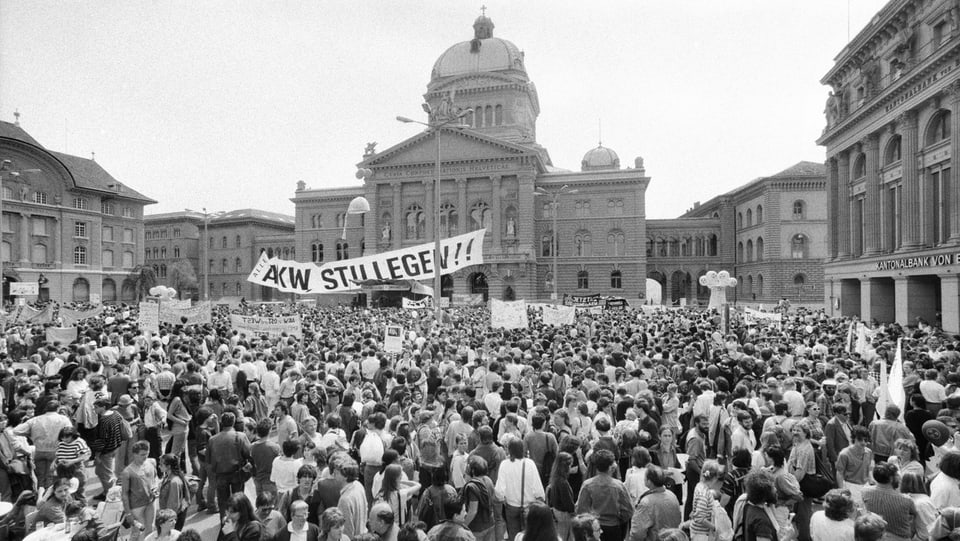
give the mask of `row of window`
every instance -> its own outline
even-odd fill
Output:
[[[573,257],[607,256],[625,256],[625,234],[620,230],[612,230],[607,233],[605,250],[595,254],[592,244],[592,236],[589,231],[581,230],[575,233],[573,237]],[[559,249],[558,238],[548,232],[541,237],[541,248],[540,252],[542,257],[551,257],[556,253],[559,257]]]
[[[585,290],[589,289],[589,272],[585,270],[582,270],[577,273],[577,289],[581,290]],[[622,289],[622,272],[618,270],[613,270],[609,276],[611,289]],[[546,289],[551,289],[553,286],[553,274],[548,272],[546,276],[545,283]]]
[[[160,230],[146,230],[145,235],[146,240],[153,240],[166,239],[168,232],[165,228]],[[173,234],[173,238],[181,238],[181,228],[173,228],[172,232]]]
[[[591,216],[591,200],[576,200],[574,203],[574,216],[580,218],[586,218]],[[622,216],[624,213],[624,203],[623,199],[607,199],[607,211],[606,216]],[[547,201],[542,206],[542,218],[553,218],[553,201]]]
[[[114,203],[107,201],[101,201],[101,214],[114,215],[116,212]],[[80,210],[87,210],[88,206],[87,199],[80,197],[74,197],[73,202],[73,208]],[[44,192],[35,192],[34,197],[34,202],[40,204],[47,204],[47,194]],[[121,211],[123,217],[128,218],[134,217],[133,209],[129,207],[123,207]]]
[[[684,238],[679,240],[674,238],[666,239],[647,239],[646,244],[646,254],[648,258],[663,257],[701,257],[703,256],[712,257],[717,255],[717,236],[712,234],[706,237]]]
[[[951,129],[951,112],[947,110],[940,110],[930,121],[922,139],[925,147],[936,145],[949,138]],[[901,161],[902,145],[902,136],[898,134],[892,137],[887,143],[882,153],[882,161],[881,166],[888,166]],[[862,151],[853,160],[853,170],[852,177],[855,181],[866,176],[866,155]]]
[[[739,212],[737,216],[737,229],[748,228],[763,223],[764,218],[762,205],[757,205],[755,215],[753,209],[748,208],[745,213]],[[806,208],[805,202],[801,200],[793,201],[791,217],[794,220],[803,220],[807,218],[805,212]]]
[[[236,235],[234,241],[235,248],[242,248],[242,239],[241,235]],[[222,249],[228,249],[228,237],[224,235],[221,238],[221,242],[220,244]],[[208,245],[210,249],[215,249],[215,237],[211,236],[208,240]]]
[[[762,261],[764,258],[764,242],[762,237],[758,237],[755,244],[751,238],[745,243],[739,242],[737,248],[737,262],[744,263],[742,262]],[[807,237],[802,234],[797,234],[791,237],[790,246],[790,259],[804,259],[809,257],[809,242]]]
[[[241,257],[237,257],[234,262],[234,272],[239,273],[244,272],[242,261]],[[224,258],[221,262],[220,268],[222,273],[229,273],[228,259]],[[210,259],[208,263],[209,272],[216,272],[215,261],[214,259]]]
[[[83,221],[76,221],[74,224],[74,237],[81,238],[89,238],[88,223]],[[34,235],[46,235],[44,219],[35,219],[33,223],[34,231]],[[102,229],[102,240],[105,242],[114,242],[113,227],[105,225]],[[133,229],[127,228],[123,228],[123,243],[133,243]],[[42,233],[37,231],[42,229]]]
[[[464,118],[464,122],[469,126],[479,128],[484,127],[499,126],[503,124],[503,107],[500,103],[495,105],[477,105],[471,107],[472,111]]]
[[[745,281],[743,276],[738,276],[739,296],[746,298],[749,296],[755,298],[764,294],[764,279],[762,274],[757,274],[756,281],[752,275],[748,275]],[[793,278],[793,284],[800,294],[806,282],[806,276],[802,273],[797,273]],[[756,291],[753,290],[756,284]]]
[[[167,247],[159,247],[161,248],[154,247],[153,249],[147,248],[145,252],[146,259],[167,259]],[[173,258],[181,258],[181,251],[179,246],[174,246],[172,251],[173,255]]]
[[[319,229],[323,227],[322,222],[322,214],[313,214],[310,218],[310,227],[313,229]],[[346,220],[346,213],[337,213],[335,219],[337,229],[338,228],[343,228]],[[359,227],[362,227],[364,223],[363,215],[361,213]]]
[[[36,243],[31,246],[30,262],[42,264],[48,263],[48,250],[47,246],[41,243]],[[88,265],[88,248],[84,246],[76,246],[73,250],[73,260],[75,265]],[[114,267],[115,263],[114,250],[106,249],[102,251],[101,265],[104,267]],[[3,242],[0,246],[0,257],[5,262],[12,261],[12,245],[8,242]],[[121,263],[123,268],[132,268],[135,264],[133,251],[123,251],[121,257]]]
[[[223,296],[227,296],[231,295],[230,290],[232,287],[234,292],[233,295],[238,296],[244,296],[242,282],[235,282],[233,285],[226,282],[222,282],[221,295]],[[218,293],[214,282],[209,282],[209,291],[211,295],[215,295]]]
[[[350,258],[349,251],[349,244],[345,241],[341,240],[336,242],[335,247],[335,254],[336,260],[345,260]],[[311,244],[311,262],[322,262],[324,259],[324,244],[317,242]],[[365,243],[361,241],[360,249],[361,251],[361,256],[364,253]]]

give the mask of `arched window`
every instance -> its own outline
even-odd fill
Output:
[[[582,270],[577,273],[577,288],[585,290],[585,289],[589,289],[589,276],[587,271]]]
[[[742,229],[743,227],[743,216],[742,212],[737,214],[737,226],[736,224],[737,229]]]
[[[336,243],[336,260],[342,260],[349,259],[348,248],[348,243],[344,241]]]
[[[748,275],[747,278],[747,293],[753,297],[754,298],[755,298],[754,289],[753,279],[752,275]]]
[[[159,277],[164,278],[166,277],[167,273],[167,267],[165,263],[160,265],[160,268]]]
[[[495,105],[494,116],[494,121],[495,125],[499,126],[503,124],[503,110],[502,105]]]
[[[484,107],[484,126],[494,126],[493,119],[493,107],[489,105]]]
[[[799,273],[794,276],[793,282],[795,286],[800,287],[804,286],[805,284],[805,275],[801,273]]]
[[[654,244],[653,240],[648,238],[647,240],[646,238],[645,249],[646,257],[650,258],[655,256],[654,255],[654,247],[653,249]]]
[[[313,243],[311,246],[311,260],[314,262],[323,262],[323,243]]]
[[[485,202],[482,201],[475,204],[472,208],[470,214],[471,227],[470,230],[475,231],[484,228],[489,229],[492,217],[492,213],[489,205]]]
[[[447,202],[442,205],[440,211],[440,224],[441,230],[446,237],[452,237],[458,235],[458,213],[456,207],[451,203]]]
[[[746,221],[745,226],[750,228],[753,224],[753,214],[752,209],[747,209],[746,214]]]
[[[758,275],[757,278],[757,284],[758,296],[762,296],[763,294],[763,279],[762,275]]]
[[[163,259],[166,259],[167,255],[167,250],[165,246],[163,247],[161,247],[160,252],[161,255],[159,256]]]
[[[764,242],[762,237],[758,237],[756,244],[756,260],[761,262],[764,258]]]
[[[180,250],[179,246],[174,246],[173,249],[173,254],[174,258],[180,258]]]
[[[228,247],[228,243],[226,235],[222,237],[221,247],[224,249],[225,249]]]
[[[711,234],[708,239],[707,248],[707,256],[717,256],[717,237],[715,234]]]
[[[552,256],[556,247],[556,242],[551,245],[552,232],[546,232],[541,238],[541,257],[548,257]]]
[[[746,244],[746,249],[744,262],[748,262],[752,261],[753,257],[753,253],[754,247],[752,240],[748,240]]]
[[[884,152],[884,165],[892,164],[901,160],[901,151],[902,139],[900,135],[895,135],[889,141]]]
[[[791,258],[796,259],[803,259],[807,257],[807,238],[802,234],[795,234],[791,240]]]
[[[226,258],[222,258],[221,265],[222,273],[227,273],[228,271],[228,261]]]
[[[242,286],[240,282],[235,283],[235,291],[236,296],[242,296]]]
[[[615,270],[611,272],[610,279],[610,287],[613,289],[622,289],[622,274],[620,270]]]
[[[763,221],[763,209],[762,205],[758,205],[757,207],[756,216],[756,220],[757,224],[761,224]]]
[[[84,246],[76,246],[73,251],[74,257],[74,265],[87,265],[87,248]]]
[[[680,252],[680,248],[679,241],[675,238],[671,237],[668,242],[668,252],[669,256],[674,257],[679,256]]]
[[[744,251],[744,246],[742,242],[738,242],[737,249],[736,257],[739,262],[745,262]]]
[[[407,209],[405,216],[405,235],[407,239],[419,239],[424,237],[426,225],[426,215],[422,208],[419,204],[412,204]]]
[[[795,220],[801,220],[805,219],[805,205],[804,201],[798,200],[793,202],[792,209],[792,218]]]
[[[692,251],[691,246],[692,240],[688,237],[684,237],[680,242],[680,255],[683,257],[689,257]]]
[[[853,173],[853,179],[859,179],[865,176],[866,172],[865,165],[865,155],[861,153],[857,157],[854,162]]]
[[[236,235],[235,240],[235,246],[236,248],[240,248],[242,244],[241,237],[240,235]]]
[[[744,280],[742,276],[738,276],[737,279],[738,284],[739,288],[739,294],[741,297],[745,296],[745,289],[746,285]]]
[[[242,261],[240,257],[235,258],[235,272],[242,272]]]
[[[580,257],[588,257],[592,255],[592,239],[591,235],[588,231],[582,230],[576,233],[574,238],[575,256]]]
[[[616,257],[625,255],[624,251],[625,247],[625,238],[623,232],[619,230],[613,230],[608,233],[607,240],[607,255],[610,256]]]
[[[926,132],[925,143],[928,146],[944,140],[950,137],[950,130],[951,116],[949,111],[940,111],[931,121]]]

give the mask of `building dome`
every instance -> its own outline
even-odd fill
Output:
[[[526,75],[523,60],[523,52],[513,43],[504,39],[493,37],[494,24],[491,19],[485,16],[479,16],[474,23],[474,39],[458,43],[447,49],[435,62],[432,72],[432,80],[455,76],[483,72],[512,71]]]
[[[598,147],[589,150],[584,156],[582,160],[582,171],[605,170],[616,170],[620,169],[620,161],[618,155],[614,150],[598,145]]]

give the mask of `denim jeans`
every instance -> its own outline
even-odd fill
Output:
[[[100,481],[104,495],[112,488],[115,481],[114,472],[114,466],[116,450],[106,452],[102,452],[97,454],[94,460],[95,464],[95,474]]]

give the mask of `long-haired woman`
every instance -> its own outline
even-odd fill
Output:
[[[176,514],[175,530],[183,529],[189,503],[189,490],[187,481],[180,468],[179,458],[172,454],[166,454],[160,457],[159,465],[162,475],[159,492],[159,510],[168,509]]]
[[[516,535],[513,541],[556,541],[558,538],[558,530],[555,523],[553,513],[550,507],[542,503],[537,502],[530,505],[527,512],[526,523],[524,530]]]
[[[257,519],[252,505],[248,498],[242,493],[234,493],[226,504],[225,517],[222,529],[224,541],[261,541],[263,526]]]
[[[576,498],[568,479],[574,459],[572,455],[566,452],[559,452],[554,463],[546,492],[546,502],[552,508],[557,528],[556,528],[560,541],[571,541],[571,522],[575,508]]]
[[[377,498],[382,499],[391,505],[398,526],[402,526],[410,520],[409,503],[413,495],[417,494],[422,486],[418,483],[413,481],[405,480],[402,467],[398,464],[390,464],[385,468],[380,492]]]

